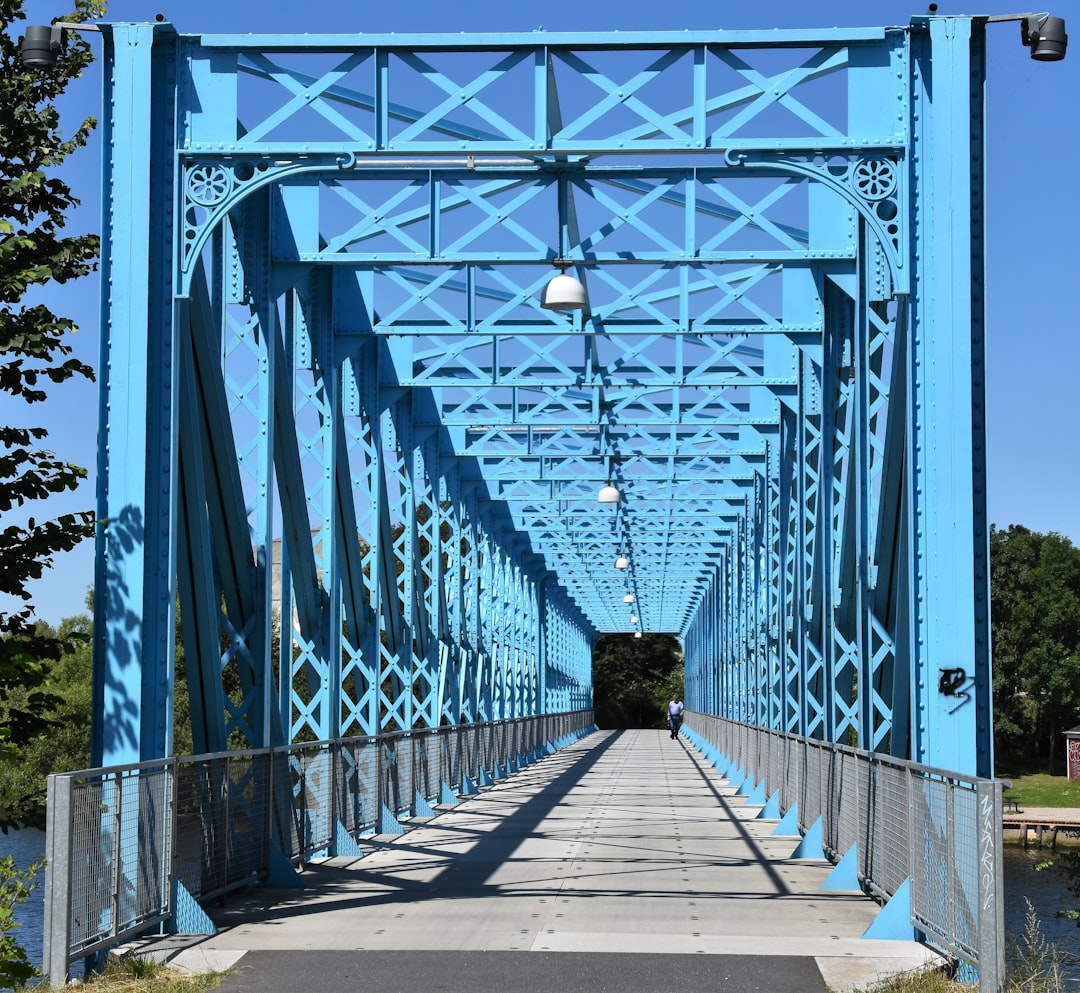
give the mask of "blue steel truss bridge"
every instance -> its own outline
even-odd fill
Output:
[[[196,753],[275,748],[582,713],[592,708],[591,651],[600,634],[673,633],[685,647],[685,705],[706,719],[974,776],[992,777],[984,402],[983,111],[985,17],[922,16],[902,26],[858,29],[593,34],[180,36],[169,23],[105,25],[105,245],[97,559],[95,764],[110,766],[170,759],[177,637],[183,641]]]
[[[102,695],[95,759],[108,764],[170,755],[175,605],[178,595],[198,751],[251,747],[579,709],[591,703],[591,646],[598,633],[668,632],[685,643],[688,706],[701,712],[983,775],[991,774],[984,450],[981,121],[985,18],[920,17],[903,27],[859,30],[520,36],[178,36],[168,23],[106,26],[106,232],[97,623]],[[584,286],[584,305],[567,311],[540,305],[558,262]],[[597,502],[608,483],[619,499]]]

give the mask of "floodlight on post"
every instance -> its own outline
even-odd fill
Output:
[[[71,30],[100,32],[100,27],[94,24],[57,21],[49,25],[27,25],[24,35],[20,40],[20,59],[24,68],[45,68],[55,65],[64,52],[67,40],[67,31]]]
[[[622,555],[619,555],[615,562],[615,568],[621,570],[625,570],[629,568],[629,559]]]
[[[27,68],[40,68],[55,65],[64,49],[66,38],[64,30],[56,25],[28,25],[20,42],[20,55],[23,66]]]
[[[568,311],[584,309],[588,304],[584,285],[576,278],[565,271],[572,265],[571,261],[558,259],[553,262],[554,266],[560,270],[559,274],[551,278],[542,291],[540,303],[541,308],[556,311]]]
[[[990,15],[985,18],[986,23],[1014,21],[1020,21],[1022,44],[1029,49],[1031,58],[1037,61],[1059,61],[1065,58],[1067,46],[1067,38],[1064,19],[1044,13],[1019,13]]]
[[[1031,59],[1039,61],[1060,61],[1066,56],[1067,38],[1064,19],[1059,17],[1053,17],[1048,14],[1026,15],[1021,21],[1022,42],[1030,51]]]

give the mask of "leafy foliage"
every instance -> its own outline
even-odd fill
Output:
[[[15,754],[11,760],[0,759],[0,822],[15,823],[44,828],[47,778],[49,774],[84,769],[90,765],[90,730],[92,707],[92,672],[91,621],[87,615],[64,619],[56,632],[43,622],[37,624],[37,635],[64,641],[78,635],[74,648],[51,665],[41,693],[52,702],[37,715],[50,729],[49,735],[39,735],[12,747]],[[0,724],[6,719],[7,713],[25,705],[23,690],[16,688],[7,700],[0,700]]]
[[[51,665],[41,694],[48,702],[38,716],[50,729],[48,736],[37,736],[10,748],[7,754],[0,754],[0,823],[17,823],[44,829],[47,778],[50,774],[87,769],[90,764],[93,662],[92,655],[93,630],[92,619],[94,591],[89,591],[86,598],[87,613],[64,619],[56,631],[40,620],[36,627],[37,636],[65,642],[77,638],[72,649]],[[194,752],[189,686],[181,623],[176,623],[173,754],[185,756]],[[8,699],[0,699],[0,725],[4,724],[10,712],[25,706],[26,693],[15,688]],[[223,676],[223,688],[234,706],[239,707],[244,692],[237,678],[227,671]],[[234,734],[229,747],[239,749],[248,747],[248,741]],[[280,631],[274,621],[272,651],[278,652]],[[223,642],[223,654],[229,646]]]
[[[23,0],[0,0],[0,390],[12,399],[4,404],[12,420],[19,403],[25,418],[30,407],[47,399],[47,387],[78,377],[93,379],[93,369],[73,356],[68,336],[78,329],[73,320],[55,315],[47,306],[24,299],[40,287],[77,278],[94,270],[100,244],[96,234],[69,236],[63,232],[67,213],[79,203],[67,185],[52,172],[83,144],[96,122],[89,117],[68,136],[62,135],[55,101],[93,59],[89,45],[72,34],[64,56],[54,68],[24,69],[20,59],[17,22],[24,19]],[[93,516],[89,511],[41,521],[32,516],[0,529],[0,592],[22,604],[0,614],[0,699],[7,717],[0,727],[0,752],[29,741],[49,729],[43,714],[56,704],[47,690],[49,666],[81,642],[81,631],[58,633],[38,630],[28,584],[91,532]],[[7,513],[77,487],[87,473],[40,446],[48,435],[44,428],[24,424],[0,425],[0,513]],[[104,12],[98,0],[76,0],[76,9],[62,20],[82,23]],[[0,810],[0,828],[8,824]]]
[[[36,863],[23,870],[16,868],[13,856],[0,857],[0,989],[22,986],[40,974],[30,961],[24,948],[17,942],[13,932],[22,925],[14,918],[15,908],[29,897],[35,887],[33,879],[40,867],[40,863]]]
[[[683,656],[677,640],[670,635],[644,634],[640,639],[627,635],[610,635],[599,640],[593,653],[593,678],[596,722],[603,728],[665,727],[667,704],[673,694],[682,695],[683,679]]]
[[[1005,531],[992,528],[990,540],[991,564],[991,603],[994,656],[994,695],[997,765],[1019,771],[1034,766],[1054,767],[1063,732],[1080,721],[1080,552],[1067,538],[1055,533],[1041,534],[1013,524]]]

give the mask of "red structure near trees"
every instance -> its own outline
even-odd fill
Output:
[[[1065,733],[1066,739],[1066,747],[1067,773],[1070,780],[1080,781],[1080,725]]]

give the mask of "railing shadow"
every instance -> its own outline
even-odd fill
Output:
[[[490,810],[476,815],[494,826],[476,831],[443,828],[457,844],[471,844],[466,850],[451,852],[410,844],[408,834],[391,840],[378,836],[360,839],[361,847],[372,851],[391,848],[404,858],[413,856],[408,868],[416,873],[442,863],[442,867],[432,879],[412,880],[366,869],[362,857],[346,860],[336,859],[307,865],[301,878],[302,886],[284,890],[268,888],[246,895],[235,903],[212,911],[211,916],[217,927],[228,927],[235,923],[286,918],[309,913],[311,896],[318,894],[320,911],[413,902],[437,898],[475,897],[484,889],[494,867],[507,863],[524,837],[528,837],[619,738],[613,734],[583,753],[568,748],[544,759],[545,768],[561,761],[567,766],[553,778],[547,779],[546,772],[535,766],[518,771],[512,779],[514,787],[529,789],[530,779],[541,778],[544,784],[523,804],[513,803],[514,811],[512,818]],[[501,804],[500,790],[485,792],[470,800]],[[389,887],[385,892],[355,894],[356,886],[365,883]],[[342,893],[342,900],[334,902],[334,892]]]

